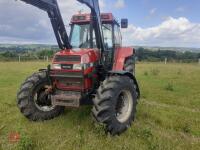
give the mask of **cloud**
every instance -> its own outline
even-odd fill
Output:
[[[56,43],[56,42],[50,22],[48,16],[44,11],[40,10],[37,8],[20,1],[8,0],[10,1],[0,1],[0,37],[1,41],[0,42],[4,41],[5,43],[5,40],[1,40],[4,38],[8,40],[7,43],[17,42],[22,43],[28,41],[33,41],[33,43],[39,43],[43,42],[48,43]],[[89,12],[89,10],[86,6],[81,4],[74,0],[58,0],[59,4],[65,25],[68,25],[72,15],[80,10],[82,10],[85,12]],[[14,39],[16,40],[11,40]]]
[[[36,8],[26,4],[20,1],[8,0],[10,1],[0,1],[0,42],[3,43],[56,43],[55,37],[47,15],[46,13]],[[121,30],[123,31],[123,37],[124,45],[142,45],[175,46],[200,47],[200,24],[191,22],[187,18],[183,17],[178,18],[168,17],[160,24],[156,26],[148,28],[143,28],[132,25],[130,25],[128,29]],[[79,3],[75,0],[58,0],[59,4],[61,8],[61,11],[65,25],[68,25],[72,15],[82,9],[85,12],[89,12],[89,9],[85,6]],[[107,0],[101,0],[101,8],[105,8]],[[124,1],[122,2],[125,6]],[[69,30],[69,28],[66,29]]]
[[[123,0],[117,0],[115,4],[114,3],[115,8],[120,9],[125,7],[125,1]]]
[[[99,0],[99,4],[101,9],[104,9],[106,6],[105,1],[103,0]]]
[[[149,13],[151,14],[149,15],[154,15],[156,13],[157,9],[158,8],[154,8],[152,9],[151,9]]]
[[[190,22],[187,18],[182,17],[178,18],[168,17],[168,19],[163,22],[157,26],[156,26],[149,28],[145,28],[137,27],[133,25],[130,25],[128,29],[124,30],[123,31],[123,40],[125,45],[139,45],[160,46],[173,46],[200,47],[200,24]]]

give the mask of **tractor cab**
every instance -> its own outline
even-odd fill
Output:
[[[92,22],[92,18],[91,14],[77,14],[72,17],[70,25],[71,25],[71,31],[69,39],[73,50],[78,51],[81,49],[93,49],[97,48],[96,38],[95,33],[95,27]],[[102,26],[104,45],[105,49],[104,54],[105,60],[107,65],[110,70],[112,66],[112,64],[114,51],[117,47],[121,47],[122,43],[122,38],[120,30],[120,26],[111,13],[104,13],[102,14],[101,15]]]
[[[78,15],[74,15],[71,20],[71,24],[70,42],[73,48],[97,48],[96,39],[94,29],[95,28],[91,22],[91,15],[89,14],[76,14]],[[121,46],[121,39],[120,26],[118,22],[116,21],[111,13],[110,13],[101,14],[102,25],[103,35],[106,50],[112,49],[117,46]]]

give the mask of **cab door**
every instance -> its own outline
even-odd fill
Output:
[[[113,59],[113,24],[109,23],[106,23],[102,25],[104,40],[105,45],[104,58],[105,65],[107,70],[111,70],[112,69]]]
[[[118,24],[114,24],[114,49],[116,50],[118,48],[122,47],[122,38],[120,30],[120,26]]]

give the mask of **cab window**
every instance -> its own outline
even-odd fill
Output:
[[[106,49],[110,49],[113,48],[112,32],[112,25],[110,24],[103,24],[102,27],[104,37],[104,41]]]
[[[73,48],[90,48],[90,25],[88,24],[83,25],[79,25],[75,24],[73,27],[71,35],[71,44]]]
[[[121,45],[121,35],[120,31],[119,26],[115,25],[114,28],[114,37],[115,41],[114,39],[115,42],[114,43],[115,47],[120,47]]]

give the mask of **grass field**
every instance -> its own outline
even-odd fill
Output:
[[[101,126],[93,123],[90,114],[91,107],[83,107],[78,110],[66,110],[64,114],[54,120],[36,123],[28,121],[19,111],[16,105],[16,93],[20,84],[26,77],[41,68],[43,68],[48,64],[35,62],[17,63],[12,62],[8,63],[1,62],[0,65],[0,149],[6,150],[11,149],[56,149],[77,150],[81,149],[86,150],[102,150],[106,149],[111,150],[135,150],[145,149],[150,150],[170,150],[174,149],[181,150],[196,150],[200,149],[200,65],[194,64],[171,64],[147,63],[137,64],[137,76],[140,86],[142,95],[137,108],[137,114],[135,122],[129,130],[120,136],[112,137],[104,133]],[[21,138],[20,142],[16,143],[9,142],[9,134],[15,132],[20,133]]]

